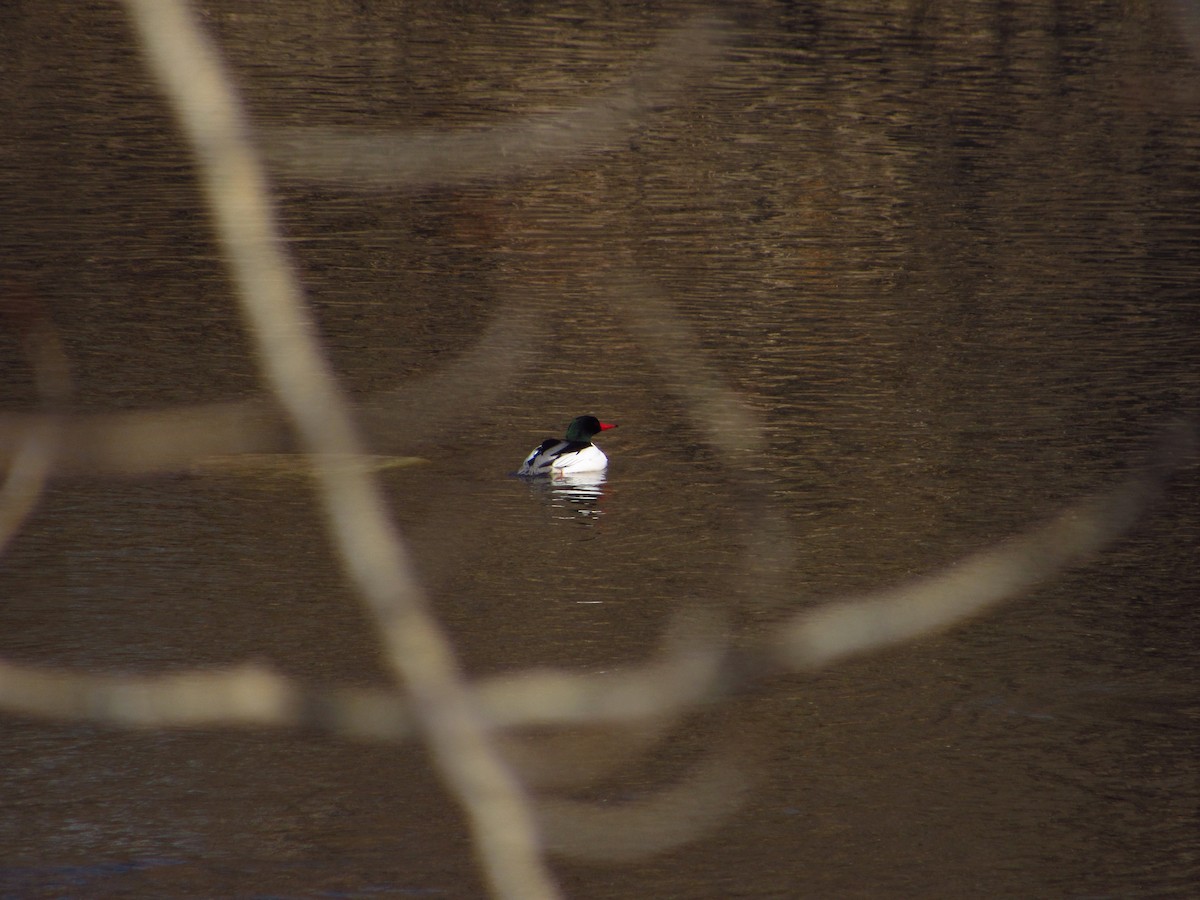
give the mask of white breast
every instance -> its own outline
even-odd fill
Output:
[[[570,474],[600,471],[606,469],[608,460],[606,456],[596,445],[591,445],[581,450],[562,454],[556,457],[551,465],[552,472],[557,473]]]

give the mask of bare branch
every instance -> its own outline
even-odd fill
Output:
[[[285,452],[294,448],[277,404],[264,397],[244,400],[157,409],[91,414],[0,413],[0,463],[13,461],[32,434],[51,427],[62,433],[53,471],[58,474],[133,475],[188,471],[209,457]],[[546,339],[548,328],[544,317],[514,298],[496,311],[479,341],[445,366],[365,399],[360,413],[371,445],[408,451],[444,436],[466,418],[490,408],[519,379]]]
[[[456,131],[357,135],[320,128],[277,129],[266,133],[268,161],[283,172],[308,180],[335,182],[351,187],[374,188],[439,184],[450,185],[482,179],[506,178],[536,172],[540,174],[585,155],[613,148],[656,106],[666,102],[687,78],[716,64],[722,23],[702,16],[671,32],[624,81],[594,100],[579,107],[550,114],[531,115],[488,128]]]
[[[248,140],[243,114],[214,49],[200,32],[184,3],[165,0],[126,0],[153,68],[169,96],[198,159],[203,187],[216,219],[218,234],[231,267],[265,374],[307,450],[318,455],[317,472],[320,493],[342,560],[380,629],[392,670],[412,694],[416,715],[441,773],[467,811],[489,882],[500,896],[518,898],[554,897],[558,893],[540,857],[538,833],[520,785],[499,757],[461,682],[452,649],[429,613],[396,528],[388,516],[375,480],[357,466],[340,464],[335,459],[362,453],[355,426],[320,348],[296,278],[275,228],[264,175]]]
[[[840,659],[904,642],[955,625],[1002,601],[1017,597],[1042,581],[1084,561],[1127,531],[1150,503],[1159,496],[1169,475],[1195,458],[1195,426],[1188,421],[1171,429],[1147,465],[1116,487],[1075,504],[1044,525],[958,562],[943,571],[905,586],[831,604],[794,618],[774,640],[771,655],[788,669],[819,668]]]
[[[1048,522],[909,585],[858,598],[837,600],[793,618],[736,663],[729,658],[726,637],[707,622],[678,622],[668,633],[660,653],[643,665],[597,674],[533,670],[481,680],[472,690],[473,704],[493,728],[507,730],[550,726],[639,725],[670,720],[779,671],[802,671],[822,667],[850,655],[916,638],[956,624],[1087,559],[1128,530],[1162,490],[1172,474],[1195,460],[1195,427],[1187,421],[1169,430],[1148,462],[1115,487],[1071,506]],[[182,710],[171,679],[211,681],[218,694],[249,671],[265,685],[266,670],[259,668],[162,676],[111,676],[71,673],[0,663],[0,708],[16,712],[39,713],[38,692],[59,693],[44,713],[125,724],[127,720],[106,711],[118,708],[117,693],[127,691],[144,695],[137,724],[162,726],[244,724],[315,727],[350,736],[398,740],[413,733],[408,707],[398,695],[381,690],[304,691],[277,676],[270,693],[281,705],[259,707],[260,719],[210,703],[193,710]]]
[[[0,550],[5,547],[35,507],[54,465],[61,441],[61,418],[58,411],[71,392],[71,382],[67,360],[56,330],[37,304],[29,298],[8,299],[3,310],[21,333],[26,354],[33,369],[40,402],[50,412],[39,417],[35,425],[22,431],[16,438],[16,447],[0,490]]]
[[[377,689],[306,689],[262,666],[244,666],[228,670],[202,670],[159,675],[124,675],[77,672],[0,661],[0,709],[16,713],[101,722],[119,726],[198,727],[250,725],[264,727],[305,727],[354,738],[395,741],[413,737],[414,723],[409,703],[396,692]],[[723,644],[712,630],[680,625],[670,630],[661,655],[642,666],[601,674],[532,671],[482,680],[473,691],[472,703],[493,729],[514,729],[543,726],[662,723],[701,704],[714,695],[713,682],[719,676]],[[220,699],[254,695],[256,702],[223,704]]]
[[[737,736],[724,740],[722,746],[707,754],[688,777],[672,788],[663,789],[647,800],[603,806],[562,799],[541,800],[537,808],[552,852],[577,859],[595,861],[630,861],[665,852],[701,837],[710,832],[743,805],[755,780],[753,775],[764,749]]]
[[[39,427],[27,430],[22,436],[22,442],[0,487],[0,549],[4,548],[17,532],[34,508],[52,468],[59,437],[54,418],[48,416],[43,419]]]
[[[136,475],[188,470],[196,461],[209,455],[277,451],[285,448],[288,442],[276,405],[261,400],[254,400],[125,412],[59,416],[55,419],[63,437],[54,470],[60,474]],[[46,425],[47,415],[35,413],[0,413],[0,460],[9,460],[17,453],[27,434]]]
[[[245,666],[225,671],[198,671],[144,676],[85,673],[24,666],[0,660],[0,704],[6,711],[27,715],[132,727],[202,727],[216,725],[301,725],[299,693],[284,677],[258,666]]]

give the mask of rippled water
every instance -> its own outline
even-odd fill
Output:
[[[675,612],[696,604],[725,609],[741,636],[759,633],[799,606],[911,578],[1019,531],[1123,473],[1166,423],[1196,410],[1198,332],[1196,65],[1169,9],[967,3],[861,10],[854,4],[748,5],[721,29],[719,56],[646,105],[631,126],[571,157],[462,183],[363,189],[277,171],[279,214],[338,373],[362,405],[374,450],[429,460],[382,474],[438,613],[472,674],[551,664],[605,670],[646,656]],[[645,861],[554,864],[569,896],[1187,896],[1197,885],[1197,484],[1193,467],[1132,535],[1101,557],[989,616],[942,635],[808,677],[785,678],[694,717],[659,749],[587,788],[610,808],[683,779],[706,749],[736,735],[757,785],[746,805],[684,848]],[[461,819],[417,749],[258,733],[135,733],[9,717],[1,750],[0,884],[6,896],[476,896],[482,893]],[[261,388],[186,152],[114,6],[3,14],[9,140],[0,148],[6,292],[48,309],[70,356],[79,408],[98,411],[244,398]],[[264,659],[307,683],[379,683],[385,672],[368,621],[343,583],[301,475],[220,471],[149,477],[58,479],[0,562],[0,654],[26,662],[141,672]],[[414,7],[212,3],[200,9],[237,75],[265,147],[277,129],[320,126],[362,133],[481,127],[587,103],[622,79],[698,6]],[[601,438],[612,464],[602,484],[543,486],[510,477],[526,451],[581,412],[621,423]],[[475,393],[396,399],[388,391],[442,373],[504,321],[530,324]],[[730,388],[761,421],[764,449],[729,460],[686,398],[709,381]],[[12,330],[0,335],[5,409],[31,408],[32,380]],[[747,576],[766,518],[788,531],[790,556]],[[659,342],[645,323],[664,313],[679,331]]]

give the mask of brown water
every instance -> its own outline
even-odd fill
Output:
[[[742,636],[760,633],[792,608],[927,572],[1021,529],[1119,476],[1161,426],[1196,409],[1200,74],[1170,5],[861,4],[741,5],[717,56],[588,152],[466,182],[369,189],[278,172],[280,215],[338,373],[363,406],[374,449],[430,459],[383,476],[438,612],[471,674],[549,664],[604,669],[645,657],[673,613],[698,601],[726,609]],[[738,734],[757,784],[747,803],[696,841],[649,860],[553,863],[570,897],[1191,896],[1200,888],[1200,768],[1197,764],[1198,507],[1194,467],[1126,541],[1027,597],[958,630],[808,677],[787,678],[697,716],[658,749],[584,791],[611,808],[682,780],[707,748]],[[0,746],[0,894],[15,897],[247,897],[478,896],[483,892],[459,810],[443,793],[421,750],[271,733],[136,733],[7,717]],[[262,390],[186,152],[116,6],[47,5],[0,12],[6,138],[0,144],[3,286],[47,309],[67,346],[79,409],[102,411],[250,397]],[[118,479],[60,478],[0,561],[0,654],[19,661],[142,673],[263,659],[309,684],[381,683],[384,671],[370,626],[336,568],[308,487],[295,477],[219,472]],[[362,132],[490,125],[600,97],[700,6],[207,3],[203,19],[230,59],[266,145],[277,127],[328,126]],[[583,411],[621,423],[602,440],[612,462],[605,484],[574,498],[507,477],[530,447]],[[680,395],[688,362],[735,391],[763,422],[767,450],[729,466]],[[386,391],[437,375],[501,321],[530,323],[486,391],[390,405]],[[745,472],[767,485],[765,508],[785,525],[794,557],[748,582],[741,561],[757,526],[738,512]],[[665,304],[695,343],[691,360],[667,362],[636,324],[648,304]],[[5,409],[32,408],[32,380],[13,334],[0,334]]]

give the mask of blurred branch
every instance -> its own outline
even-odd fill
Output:
[[[497,308],[480,340],[445,366],[428,374],[410,379],[398,387],[373,394],[363,402],[360,413],[364,426],[375,441],[385,446],[398,441],[407,449],[457,434],[464,421],[484,416],[499,404],[538,356],[549,336],[550,323],[542,310],[527,302],[526,297],[508,296]]]
[[[753,785],[758,764],[765,751],[739,734],[724,739],[718,748],[706,754],[689,775],[675,786],[658,791],[648,799],[605,806],[564,799],[544,799],[537,805],[550,848],[554,853],[580,860],[613,862],[637,860],[668,851],[710,833],[743,805]]]
[[[539,174],[573,162],[584,155],[614,149],[657,106],[667,102],[688,78],[714,65],[719,57],[722,21],[700,16],[672,32],[636,66],[632,73],[608,92],[579,107],[548,114],[533,114],[487,128],[455,131],[358,135],[322,128],[279,129],[266,132],[268,162],[283,173],[311,181],[336,182],[350,187],[375,188],[438,184],[451,185],[477,180],[506,178],[535,172]]]
[[[62,436],[52,472],[59,474],[140,475],[188,470],[209,457],[295,450],[277,404],[264,397],[245,400],[147,410],[90,414],[0,413],[0,464],[14,460],[31,435],[53,427]],[[367,398],[362,405],[362,415],[371,446],[412,450],[446,435],[464,419],[488,409],[519,379],[546,339],[548,328],[544,318],[515,298],[494,313],[479,341],[444,367]]]
[[[640,724],[677,717],[777,674],[816,670],[846,657],[925,636],[968,619],[990,606],[1021,595],[1040,582],[1088,559],[1127,531],[1161,492],[1172,474],[1195,459],[1195,427],[1187,422],[1170,429],[1147,463],[1115,487],[1073,504],[1048,522],[909,585],[859,598],[832,601],[814,611],[793,617],[742,655],[729,654],[727,637],[710,625],[678,623],[669,631],[660,653],[643,665],[597,674],[534,670],[480,680],[472,690],[472,704],[494,729]],[[13,712],[161,727],[237,724],[318,728],[349,737],[395,740],[413,736],[412,711],[399,695],[386,690],[304,690],[261,667],[163,676],[101,676],[0,663],[0,708]],[[208,684],[213,694],[258,698],[226,709],[216,702],[188,710],[179,685]],[[121,695],[138,697],[136,717],[124,719],[117,711]]]
[[[0,706],[12,713],[65,720],[84,721],[131,727],[203,727],[215,725],[294,726],[304,722],[297,690],[283,677],[257,666],[245,666],[226,671],[206,671],[140,676],[105,675],[20,665],[0,660]]]
[[[54,472],[61,474],[137,475],[187,470],[198,460],[210,455],[278,451],[290,443],[276,407],[262,399],[128,412],[55,416],[62,438]],[[12,459],[29,433],[45,427],[48,416],[35,413],[0,413],[0,460]]]
[[[600,674],[539,669],[463,684],[451,647],[428,610],[401,540],[369,471],[344,460],[360,458],[364,446],[319,345],[294,274],[276,235],[262,170],[248,143],[246,125],[214,51],[175,0],[124,0],[199,160],[204,185],[268,379],[287,419],[268,398],[187,408],[73,418],[50,413],[0,416],[0,457],[12,464],[0,493],[0,543],[20,527],[51,470],[133,473],[189,468],[201,457],[274,451],[293,445],[289,422],[320,482],[322,499],[343,563],[375,618],[400,690],[311,689],[262,666],[145,676],[85,674],[0,661],[0,707],[10,712],[134,727],[240,726],[314,729],[364,740],[428,740],[440,771],[467,811],[489,879],[500,895],[530,899],[557,893],[542,860],[532,809],[512,770],[560,788],[591,766],[572,767],[565,741],[549,749],[562,764],[548,775],[546,746],[527,731],[622,727],[620,762],[654,744],[685,715],[780,674],[810,670],[947,629],[1086,560],[1127,531],[1177,470],[1195,457],[1195,424],[1175,427],[1148,463],[1115,487],[1080,501],[1045,524],[908,585],[833,602],[785,619],[735,652],[728,634],[714,627],[672,628],[660,653],[643,664]],[[698,19],[673,32],[611,91],[579,107],[476,131],[356,136],[310,128],[273,133],[272,161],[290,175],[366,187],[458,182],[545,170],[615,146],[651,111],[717,58],[719,22]],[[764,484],[742,471],[741,461],[762,446],[762,429],[750,405],[717,377],[679,313],[629,266],[607,285],[608,301],[697,424],[701,424],[748,506],[744,578],[762,590],[785,578],[792,561],[787,529]],[[748,747],[735,734],[678,785],[642,802],[609,806],[545,798],[536,804],[551,850],[578,858],[631,860],[693,840],[742,803],[752,779]],[[546,337],[545,319],[516,300],[496,312],[483,339],[446,368],[369,399],[362,408],[367,431],[412,443],[437,436],[505,390]],[[55,377],[62,351],[43,333],[31,350],[45,402],[66,396]]]
[[[1036,584],[1086,560],[1126,532],[1160,494],[1172,473],[1195,460],[1196,428],[1191,421],[1170,428],[1146,464],[1114,488],[1078,502],[1042,526],[955,563],[943,571],[902,587],[828,605],[796,617],[774,638],[770,654],[783,668],[794,670],[819,668],[840,659],[908,641],[953,626],[999,603],[1022,595]]]
[[[667,101],[686,79],[717,63],[722,22],[700,17],[672,32],[620,85],[590,103],[555,114],[532,116],[490,129],[441,135],[391,136],[350,136],[312,128],[266,134],[277,164],[311,178],[332,177],[352,181],[382,179],[424,184],[517,174],[567,163],[580,154],[611,148],[651,109]],[[263,397],[245,400],[146,410],[64,416],[53,423],[63,434],[55,472],[134,475],[187,470],[206,456],[287,451],[292,444],[276,404]],[[544,343],[548,326],[544,316],[513,298],[494,313],[480,341],[446,367],[364,400],[361,420],[372,443],[409,449],[442,436],[473,412],[487,409],[513,384]],[[0,462],[14,459],[30,435],[49,427],[44,414],[0,412]],[[326,173],[342,166],[351,171],[336,175]]]
[[[343,563],[379,628],[393,673],[412,695],[415,716],[441,774],[466,810],[489,883],[500,896],[527,899],[558,896],[542,860],[535,824],[518,781],[500,759],[459,678],[453,651],[429,612],[404,548],[372,475],[336,459],[362,454],[361,444],[346,405],[322,353],[296,277],[275,228],[265,178],[248,139],[243,113],[215,50],[200,31],[184,3],[165,0],[125,0],[154,71],[173,104],[199,164],[201,181],[267,378],[307,451],[315,454],[319,493]]]
[[[6,297],[0,307],[3,323],[21,335],[26,355],[33,370],[36,388],[40,402],[49,412],[39,417],[35,425],[15,436],[16,443],[0,491],[0,550],[5,547],[34,509],[56,460],[61,442],[61,418],[58,411],[70,395],[71,381],[66,356],[55,328],[37,302],[31,297],[18,294]]]
[[[60,440],[54,417],[46,417],[38,428],[28,430],[22,436],[22,443],[13,458],[0,488],[0,549],[4,548],[18,531],[36,505],[54,462],[55,453]]]
[[[682,316],[651,280],[639,275],[628,251],[626,261],[603,273],[602,291],[624,327],[646,350],[646,357],[657,371],[662,386],[680,399],[698,432],[702,434],[721,460],[743,508],[743,580],[759,597],[763,607],[784,597],[790,602],[790,573],[794,558],[794,536],[770,496],[772,491],[761,466],[745,464],[759,454],[765,443],[760,418],[744,397],[725,384],[708,361],[702,345]]]
[[[413,737],[416,731],[412,707],[399,692],[380,689],[307,689],[262,665],[155,675],[123,675],[76,672],[0,661],[0,708],[13,713],[141,727],[203,727],[244,725],[317,729],[344,737],[395,741]],[[535,671],[483,680],[473,692],[472,703],[493,729],[512,729],[551,725],[634,723],[657,720],[696,707],[711,694],[723,646],[712,642],[713,635],[701,646],[697,629],[677,627],[670,632],[661,654],[644,665],[601,675]]]
[[[1074,504],[1045,525],[961,561],[910,586],[834,603],[792,618],[742,654],[730,653],[726,637],[710,626],[673,627],[659,656],[646,664],[603,674],[531,671],[479,681],[468,701],[492,729],[634,726],[619,737],[619,762],[654,745],[680,717],[779,674],[817,669],[852,655],[912,640],[955,625],[997,603],[1022,595],[1037,583],[1083,561],[1126,532],[1162,490],[1172,474],[1195,459],[1195,426],[1186,422],[1171,429],[1146,464],[1114,488]],[[153,676],[103,676],[0,663],[0,707],[11,712],[132,727],[243,726],[309,728],[357,739],[401,740],[413,735],[421,712],[393,691],[303,688],[262,667]],[[539,799],[537,809],[551,851],[580,859],[622,860],[653,854],[692,840],[714,827],[743,802],[752,780],[750,746],[712,752],[690,777],[644,801],[607,808],[563,799]],[[503,742],[508,763],[543,784],[560,786],[573,782],[570,750],[554,746],[549,779],[539,777],[547,767],[547,749],[512,737]],[[582,765],[584,777],[597,773]]]

